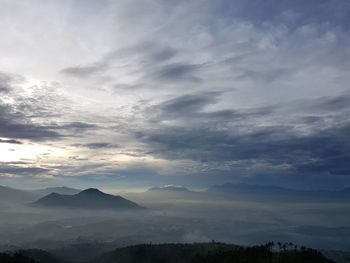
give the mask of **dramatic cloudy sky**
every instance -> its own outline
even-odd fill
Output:
[[[178,0],[28,0],[24,1],[0,0],[0,184],[26,188],[52,185],[93,186],[108,188],[144,188],[155,185],[178,184],[199,188],[226,182],[244,182],[260,184],[272,184],[305,189],[326,188],[335,189],[350,185],[350,15],[350,0]]]

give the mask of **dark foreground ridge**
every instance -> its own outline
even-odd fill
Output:
[[[142,207],[135,203],[120,196],[116,196],[104,193],[99,190],[94,188],[90,188],[80,192],[74,195],[64,195],[56,193],[52,193],[40,199],[32,204],[32,205],[40,207],[65,208],[96,209],[120,210],[137,209],[141,209]]]
[[[246,247],[211,242],[213,243],[191,244],[166,244],[154,245],[150,244],[130,246],[123,248],[119,248],[86,262],[87,263],[169,263],[261,263],[332,263],[334,262],[324,257],[319,251],[302,247],[298,247],[291,243],[274,245],[273,242],[258,246]],[[13,253],[4,253],[0,254],[0,263],[40,263],[63,263],[74,262],[69,259],[69,255],[65,255],[64,259],[60,257],[41,250],[24,250]]]

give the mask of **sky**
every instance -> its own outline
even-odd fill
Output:
[[[172,184],[201,188],[227,182],[272,185],[302,189],[339,189],[350,186],[350,72],[350,1],[346,0],[178,0],[28,0],[24,1],[0,0],[0,184],[23,188],[63,185],[83,188],[93,186],[108,189],[136,189]]]

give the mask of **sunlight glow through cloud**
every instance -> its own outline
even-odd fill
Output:
[[[48,155],[62,155],[62,150],[50,146],[46,146],[37,144],[16,144],[4,143],[0,143],[0,162],[17,162],[27,160],[34,161],[38,158]],[[4,137],[0,139],[5,139]]]
[[[31,166],[45,167],[46,173],[60,180],[75,177],[81,182],[98,179],[108,185],[122,182],[136,188],[145,183],[184,184],[189,183],[198,188],[217,182],[244,182],[274,184],[304,188],[335,188],[349,183],[348,145],[350,101],[349,80],[349,32],[348,5],[342,0],[317,1],[286,0],[283,4],[274,0],[249,2],[242,0],[198,1],[130,0],[48,1],[34,0],[24,1],[0,0],[2,5],[0,33],[3,37],[0,45],[0,134],[2,138],[24,141],[15,145],[1,144],[0,166],[6,173],[8,163],[29,160]],[[26,170],[26,176],[33,178],[43,170]]]

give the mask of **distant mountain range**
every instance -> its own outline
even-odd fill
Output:
[[[258,185],[246,184],[242,183],[238,184],[228,183],[227,183],[219,185],[215,185],[207,189],[208,192],[218,191],[223,192],[230,192],[234,191],[247,192],[260,192],[281,193],[332,193],[336,193],[343,194],[350,193],[350,188],[345,188],[342,190],[335,191],[327,190],[299,190],[286,188],[270,185]]]
[[[311,201],[338,200],[342,200],[346,201],[350,200],[350,189],[346,188],[342,190],[335,191],[325,190],[297,190],[274,186],[253,185],[247,184],[239,184],[225,183],[225,184],[213,186],[206,190],[207,193],[215,195],[221,195],[227,198],[248,198],[256,200],[272,200],[285,201],[287,200],[294,201],[304,200]]]
[[[342,190],[335,191],[325,190],[299,190],[291,189],[270,185],[256,185],[240,183],[238,184],[227,183],[219,185],[215,185],[203,191],[194,191],[182,186],[178,186],[168,185],[160,187],[154,187],[139,195],[152,200],[156,200],[160,198],[163,200],[173,200],[188,199],[201,200],[199,199],[207,200],[216,199],[262,201],[271,202],[286,201],[290,202],[295,201],[299,202],[302,201],[333,201],[348,202],[350,199],[350,188],[346,188]]]
[[[9,187],[5,186],[0,186],[0,201],[2,202],[23,203],[27,203],[32,202],[42,197],[51,193],[66,194],[76,194],[82,191],[81,190],[67,187],[54,187],[42,189],[32,190],[22,190]]]
[[[302,191],[289,189],[275,186],[252,185],[248,184],[242,184],[244,183],[239,184],[225,183],[226,184],[212,186],[206,190],[206,192],[211,193],[215,193],[236,194],[266,194],[270,195],[283,194],[288,194],[286,195],[305,192],[310,192],[311,194],[311,191]]]
[[[43,189],[32,190],[32,192],[36,193],[43,196],[47,195],[51,193],[56,193],[64,195],[73,195],[78,193],[82,191],[81,189],[70,188],[68,187],[62,186],[64,187],[51,187]]]
[[[219,185],[215,185],[209,188],[207,191],[230,191],[234,190],[245,191],[269,191],[278,192],[291,191],[295,191],[293,190],[276,186],[275,186],[254,185],[241,183],[237,184],[229,183]]]
[[[135,203],[120,196],[111,195],[104,193],[99,190],[94,188],[90,188],[73,195],[64,195],[56,193],[52,193],[38,200],[31,205],[39,207],[58,208],[65,208],[69,209],[73,208],[84,209],[95,209],[118,210],[141,209],[143,208]]]
[[[139,200],[157,201],[162,200],[187,200],[226,199],[261,201],[326,201],[331,200],[348,202],[350,199],[350,187],[336,191],[324,190],[312,191],[291,189],[275,186],[225,183],[221,185],[215,185],[203,191],[193,191],[183,186],[173,185],[169,185],[153,187],[142,193],[124,193],[129,198]],[[117,203],[118,198],[121,207],[123,202],[127,208],[126,202],[120,200],[127,200],[119,196],[111,196],[94,189],[82,190],[63,186],[32,190],[21,190],[3,186],[0,186],[0,202],[27,203],[33,202],[37,200],[43,203],[47,202],[51,205],[62,206],[69,206],[69,202],[73,206],[88,206],[85,200],[89,199],[92,206],[96,202],[106,202],[111,204],[106,207],[112,207],[111,203]],[[86,192],[90,193],[88,196]]]
[[[0,201],[3,202],[10,202],[19,203],[30,202],[35,200],[39,197],[38,196],[37,194],[30,191],[16,189],[4,186],[0,186]]]

